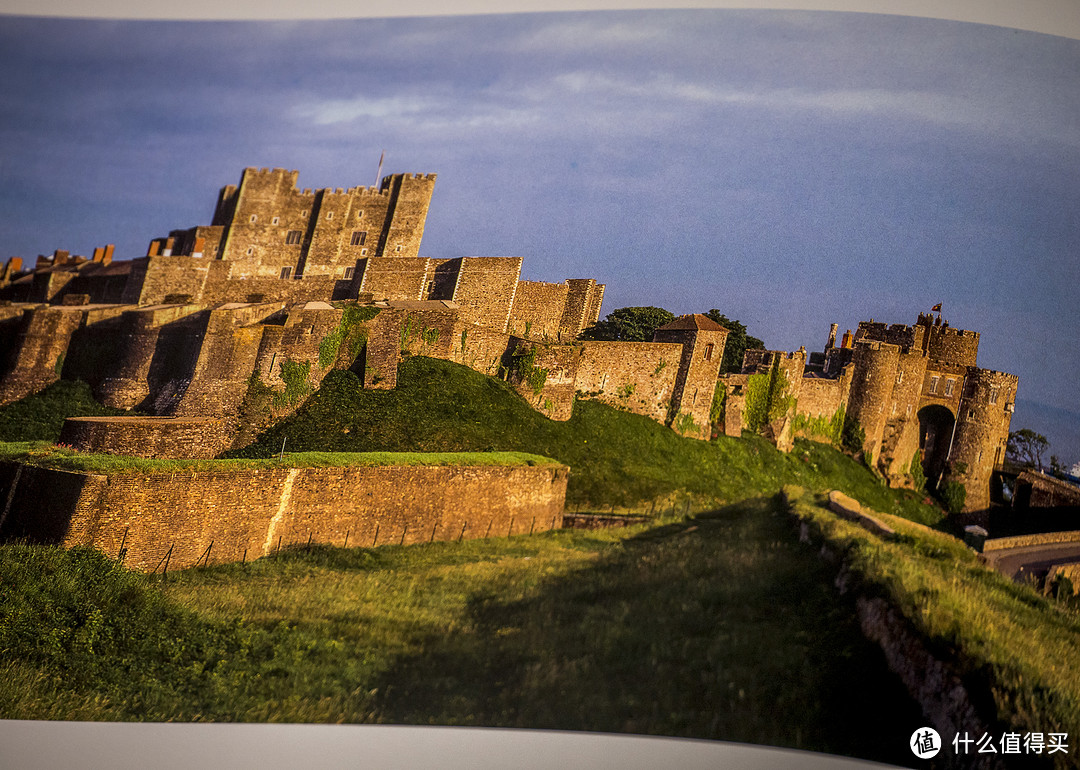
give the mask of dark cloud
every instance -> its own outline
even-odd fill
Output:
[[[434,171],[441,175],[424,241],[431,255],[525,255],[527,277],[552,280],[588,274],[608,283],[605,308],[655,303],[681,313],[719,307],[777,348],[820,347],[830,321],[849,327],[868,317],[900,322],[942,300],[953,324],[982,331],[982,362],[1020,374],[1025,397],[1072,407],[1080,357],[1066,341],[1056,346],[1051,367],[1024,349],[1025,340],[1065,340],[1077,321],[1073,297],[1080,240],[1080,42],[966,23],[862,14],[761,11],[684,11],[544,14],[290,23],[103,22],[5,18],[0,21],[0,242],[8,253],[31,257],[58,247],[84,252],[109,240],[130,257],[167,229],[209,221],[216,190],[251,165],[299,168],[302,187],[374,184],[379,154],[387,152],[387,171]]]

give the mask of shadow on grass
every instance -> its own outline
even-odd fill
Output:
[[[509,603],[492,597],[473,601],[465,626],[428,640],[422,654],[398,659],[376,683],[374,706],[378,721],[417,724],[456,724],[657,734],[777,745],[910,764],[906,741],[921,721],[918,709],[886,668],[881,652],[861,636],[851,605],[832,588],[833,571],[811,549],[795,542],[793,529],[775,501],[758,498],[642,534],[574,575],[549,579],[530,599]]]

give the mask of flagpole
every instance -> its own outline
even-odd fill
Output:
[[[383,164],[385,154],[385,150],[383,150],[380,156],[378,167],[377,175],[375,183],[375,187],[378,187],[381,181],[381,171]]]

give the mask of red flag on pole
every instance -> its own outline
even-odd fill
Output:
[[[942,303],[937,303],[939,304],[934,305],[931,312],[940,312],[942,309]]]

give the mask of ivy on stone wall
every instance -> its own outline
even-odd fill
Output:
[[[792,432],[811,438],[820,438],[835,446],[839,446],[841,442],[846,415],[843,404],[830,417],[820,416],[811,416],[796,412],[792,422]]]
[[[548,370],[535,365],[539,349],[535,346],[527,347],[521,346],[514,353],[512,357],[513,361],[510,370],[513,375],[520,381],[528,384],[536,395],[540,394],[546,382]]]
[[[323,339],[319,348],[319,366],[324,369],[332,366],[336,361],[342,344],[347,342],[350,361],[355,360],[368,340],[366,334],[358,328],[365,322],[374,318],[379,312],[379,308],[349,304],[344,306],[342,315],[337,328]]]
[[[285,384],[285,391],[274,394],[274,404],[275,408],[295,407],[308,395],[315,390],[308,382],[311,366],[310,362],[301,363],[286,359],[280,363],[280,372],[281,378]]]
[[[774,361],[770,371],[749,376],[746,389],[746,402],[744,412],[744,423],[749,430],[758,432],[767,424],[783,416],[795,403],[795,398],[788,393],[789,387],[786,376],[779,366],[779,361]]]
[[[401,328],[399,341],[401,353],[406,354],[407,352],[408,344],[413,332],[413,325],[416,319],[409,315],[405,320]]]
[[[710,409],[710,423],[715,424],[720,422],[724,419],[725,413],[727,389],[725,384],[718,380],[714,393],[712,403]]]

